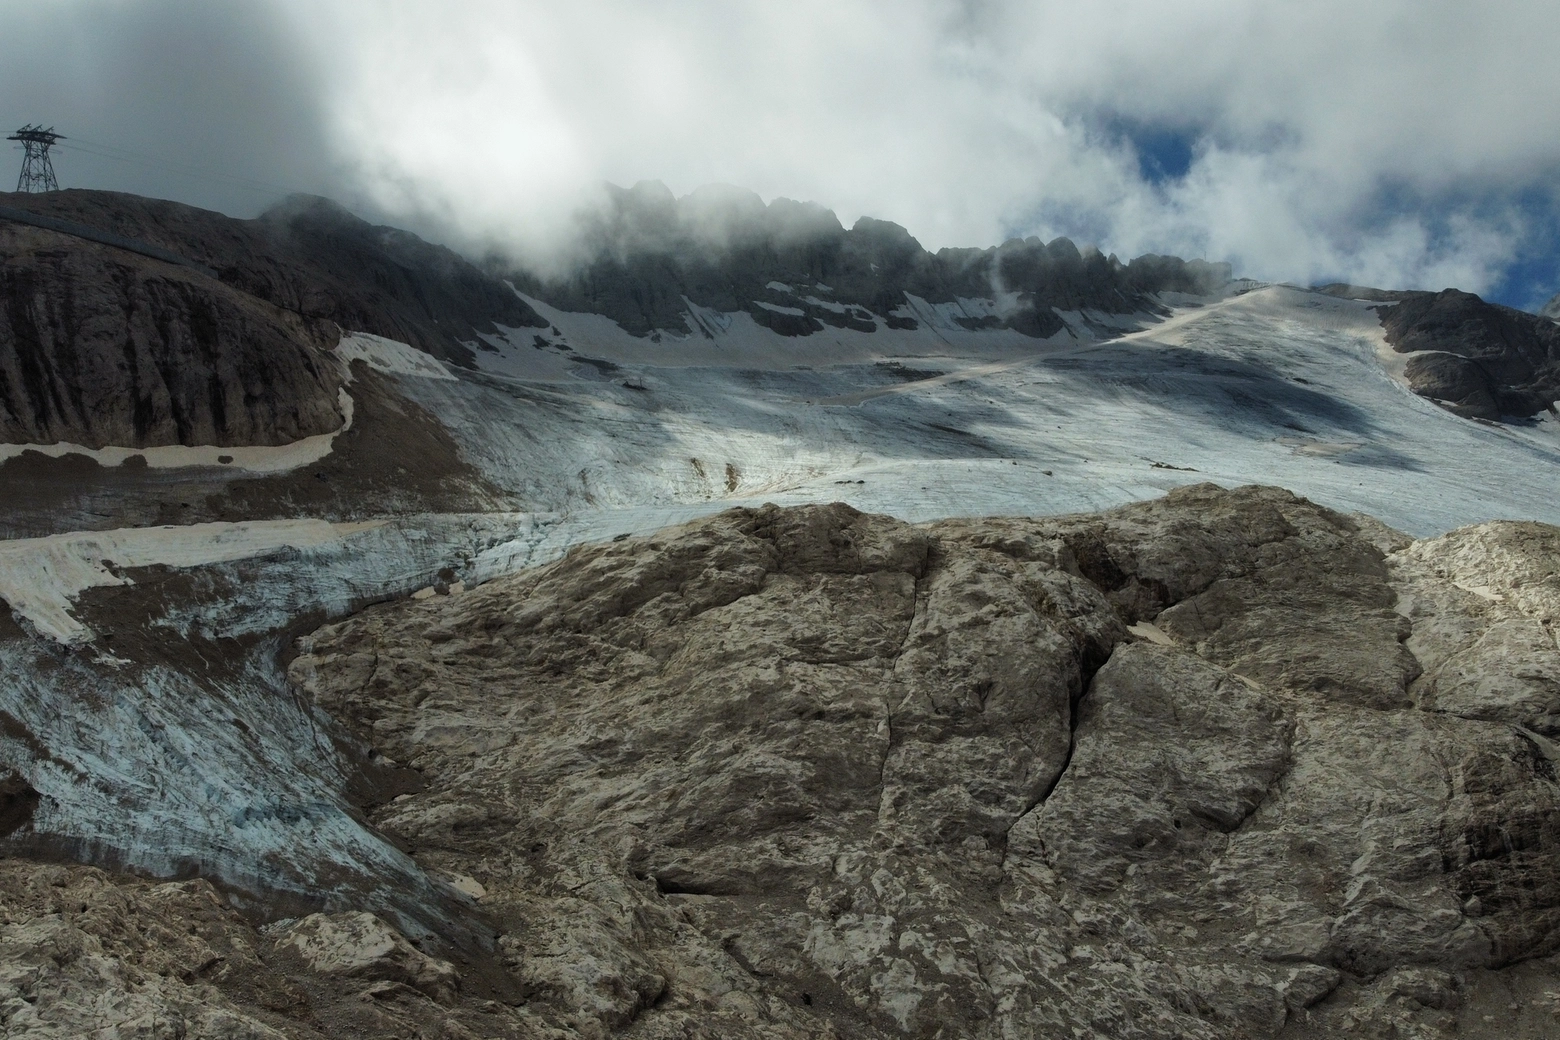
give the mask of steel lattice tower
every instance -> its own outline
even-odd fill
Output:
[[[58,185],[49,155],[49,146],[64,137],[51,128],[45,129],[40,126],[24,126],[6,139],[23,142],[25,151],[22,168],[17,184],[16,192],[42,192],[58,190]]]

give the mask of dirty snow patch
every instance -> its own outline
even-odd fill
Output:
[[[452,381],[456,379],[437,359],[405,343],[363,332],[350,332],[345,334],[334,349],[336,354],[349,364],[354,360],[363,360],[374,370],[382,373]]]
[[[342,426],[328,433],[315,435],[281,445],[263,446],[170,445],[146,447],[107,446],[95,449],[68,442],[49,444],[0,444],[0,464],[28,451],[56,458],[72,455],[86,456],[104,467],[118,467],[131,458],[140,456],[152,470],[219,466],[259,474],[282,473],[314,463],[331,452],[335,437],[351,428],[355,403],[345,389],[338,389],[338,406],[344,418]]]
[[[334,523],[311,518],[265,521],[215,522],[192,525],[118,529],[100,532],[73,532],[43,537],[0,541],[0,598],[41,633],[63,644],[89,643],[94,634],[70,613],[72,604],[86,589],[134,584],[120,570],[158,565],[185,568],[255,557],[286,548],[307,549],[338,542],[386,522]]]

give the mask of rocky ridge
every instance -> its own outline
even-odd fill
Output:
[[[967,329],[1010,329],[1042,339],[1065,329],[1061,312],[1160,313],[1156,293],[1210,294],[1231,281],[1230,266],[1147,254],[1126,264],[1091,247],[1081,250],[1069,240],[1013,239],[995,248],[926,250],[900,224],[864,217],[847,231],[832,212],[816,204],[777,199],[766,205],[755,193],[723,185],[707,186],[679,199],[661,182],[641,182],[628,190],[608,185],[606,207],[581,216],[582,263],[565,275],[537,275],[496,257],[488,265],[554,307],[603,314],[636,336],[706,334],[689,304],[724,314],[746,312],[759,325],[785,336],[807,336],[831,327],[863,331],[916,329],[920,321],[907,303],[910,295],[932,304],[969,303],[953,319]]]
[[[1412,389],[1463,416],[1495,421],[1504,416],[1526,417],[1552,407],[1560,397],[1560,327],[1545,317],[1487,303],[1474,294],[1448,289],[1439,293],[1417,292],[1398,294],[1401,301],[1381,312],[1387,340],[1397,352],[1410,354],[1404,373]]]
[[[324,199],[294,198],[250,222],[181,205],[103,192],[67,191],[3,197],[7,207],[62,220],[186,258],[190,264],[175,263],[52,229],[0,219],[0,443],[135,447],[277,445],[335,431],[344,424],[341,368],[328,353],[346,330],[383,335],[459,365],[471,365],[471,344],[506,327],[546,324],[509,288],[447,250],[392,228],[374,228]]]

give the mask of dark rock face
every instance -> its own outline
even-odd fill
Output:
[[[1312,287],[1313,291],[1336,297],[1385,303],[1396,302],[1413,295],[1413,291],[1387,290],[1344,283],[1330,283]]]
[[[1229,266],[1146,254],[1126,265],[1091,250],[1081,252],[1069,241],[1013,240],[991,249],[946,249],[929,254],[902,226],[865,217],[846,231],[833,213],[817,205],[779,198],[766,207],[755,193],[711,186],[678,200],[659,182],[644,182],[631,189],[610,188],[609,209],[586,222],[587,264],[561,280],[512,275],[527,291],[562,309],[603,313],[637,336],[660,330],[686,334],[688,302],[725,312],[748,311],[759,324],[786,335],[806,335],[829,326],[871,331],[879,327],[915,328],[916,320],[901,313],[907,292],[933,303],[1017,292],[1020,305],[1015,314],[968,319],[970,327],[1008,327],[1042,338],[1063,328],[1054,310],[1095,309],[1117,314],[1155,308],[1147,294],[1162,291],[1209,292],[1230,281]]]
[[[337,429],[344,421],[338,407],[339,369],[314,331],[294,315],[188,269],[46,231],[0,223],[0,441],[15,443],[77,442],[88,447],[122,446],[279,444]]]
[[[71,190],[52,193],[0,195],[5,205],[67,219],[160,246],[219,272],[222,282],[317,324],[333,322],[345,329],[369,332],[408,343],[445,360],[469,366],[472,355],[464,344],[499,323],[513,328],[546,324],[500,280],[490,277],[448,249],[430,244],[407,232],[368,224],[326,199],[296,196],[250,222],[180,204],[108,192]]]
[[[371,226],[323,199],[295,198],[251,222],[177,204],[106,192],[68,191],[0,197],[6,206],[67,221],[172,252],[198,266],[201,271],[53,230],[0,220],[0,440],[13,443],[77,442],[86,446],[273,445],[337,429],[344,419],[338,407],[339,366],[327,353],[342,329],[371,332],[411,344],[459,365],[472,363],[468,342],[500,325],[545,325],[511,289],[450,252],[395,229]]]
[[[1502,412],[1487,372],[1475,360],[1452,353],[1426,352],[1409,357],[1405,367],[1405,376],[1413,390],[1422,396],[1445,403],[1450,409],[1464,416],[1498,420]]]
[[[1547,408],[1560,397],[1560,326],[1542,317],[1488,303],[1475,295],[1449,288],[1439,293],[1409,293],[1393,307],[1381,309],[1387,341],[1401,354],[1436,350],[1437,354],[1419,354],[1409,360],[1406,375],[1415,392],[1440,401],[1460,415],[1496,421],[1503,415],[1528,416]]]
[[[368,224],[325,198],[295,197],[259,217],[264,246],[252,256],[240,255],[216,264],[225,279],[260,297],[311,317],[329,318],[345,328],[370,332],[407,343],[458,365],[470,365],[472,355],[465,343],[500,324],[510,327],[545,327],[546,323],[503,282],[487,275],[446,247],[433,245],[404,230]]]

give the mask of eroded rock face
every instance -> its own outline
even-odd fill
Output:
[[[902,225],[863,216],[847,231],[832,212],[816,204],[777,199],[766,205],[756,193],[712,184],[678,199],[660,182],[642,182],[629,189],[607,185],[602,211],[582,213],[578,230],[587,261],[567,276],[547,278],[524,272],[505,272],[518,284],[561,309],[605,314],[634,335],[689,334],[689,303],[728,313],[746,311],[757,324],[785,336],[808,336],[831,327],[863,331],[916,329],[920,322],[908,313],[907,294],[935,303],[992,298],[997,284],[1018,297],[1013,312],[953,319],[968,330],[1008,328],[1036,338],[1054,335],[1066,326],[1057,311],[1092,310],[1124,314],[1160,308],[1151,295],[1159,292],[1214,293],[1231,281],[1230,265],[1147,254],[1126,264],[1068,240],[1014,239],[991,249],[949,248],[929,253]]]
[[[1503,415],[1529,416],[1550,407],[1560,396],[1560,328],[1544,317],[1485,302],[1474,294],[1448,289],[1439,293],[1415,292],[1401,294],[1401,302],[1381,312],[1388,343],[1398,352],[1414,353],[1404,371],[1412,389],[1467,417],[1497,420]]]
[[[156,245],[217,271],[223,284],[311,322],[377,334],[406,343],[453,363],[470,366],[473,356],[469,344],[498,325],[545,327],[546,323],[500,280],[485,274],[453,252],[398,229],[370,225],[329,200],[312,196],[292,196],[254,220],[239,220],[183,204],[112,192],[72,189],[58,192],[4,195],[4,205],[75,222]]]
[[[837,506],[736,511],[652,537],[578,549],[557,564],[446,597],[374,608],[305,639],[291,676],[385,756],[420,770],[428,787],[375,810],[373,819],[429,869],[477,883],[510,972],[535,994],[531,1010],[575,1035],[1139,1037],[1395,1035],[1544,1036],[1555,1030],[1560,971],[1560,786],[1556,786],[1552,657],[1560,531],[1538,525],[1486,525],[1420,544],[1269,488],[1227,492],[1205,485],[1096,517],[949,521],[919,528]]]
[[[62,441],[86,446],[231,445],[281,444],[338,429],[345,420],[337,403],[342,376],[324,341],[298,318],[190,270],[31,227],[0,222],[0,442],[50,444]]]

